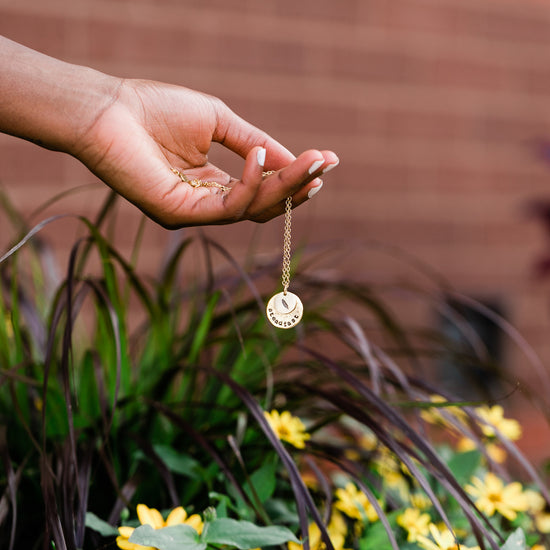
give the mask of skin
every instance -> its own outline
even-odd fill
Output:
[[[32,141],[46,148],[65,152],[78,159],[103,181],[161,225],[172,229],[184,226],[231,223],[246,220],[265,222],[283,213],[285,197],[292,195],[294,207],[308,200],[308,192],[322,183],[318,177],[327,167],[339,163],[334,152],[311,149],[296,157],[269,135],[237,116],[219,99],[184,87],[146,80],[123,79],[107,75],[89,68],[65,63],[0,37],[0,131]],[[208,161],[208,152],[212,142],[217,142],[246,159],[242,175],[237,179]],[[214,188],[193,188],[171,171],[173,166],[191,178],[217,182],[232,188],[228,193]],[[266,149],[265,167],[258,163],[258,150]],[[309,168],[318,160],[320,166],[310,175]],[[263,170],[276,170],[274,174],[262,178]]]

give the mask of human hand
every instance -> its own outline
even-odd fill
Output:
[[[223,224],[244,220],[264,222],[283,213],[286,196],[293,196],[293,207],[301,204],[322,185],[319,175],[338,164],[338,157],[331,151],[309,150],[296,157],[271,137],[236,115],[218,99],[183,87],[142,80],[121,80],[115,97],[100,113],[83,135],[72,153],[106,183],[162,225],[171,228],[194,225]],[[212,142],[218,142],[246,159],[241,179],[237,179],[210,163],[207,155]],[[175,168],[191,179],[217,182],[232,189],[227,192],[211,187],[194,187],[184,182],[171,169]],[[261,174],[265,169],[276,172],[264,178]]]

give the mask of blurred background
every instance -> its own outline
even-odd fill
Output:
[[[332,149],[340,156],[341,166],[326,176],[322,191],[294,214],[294,241],[312,244],[338,240],[369,244],[332,267],[358,279],[384,285],[408,285],[418,274],[402,254],[429,265],[457,290],[500,312],[533,348],[546,366],[550,361],[549,286],[545,277],[536,277],[536,267],[545,257],[547,243],[544,208],[532,209],[533,202],[550,200],[550,163],[545,157],[546,139],[550,139],[550,4],[528,0],[77,0],[0,0],[0,32],[9,38],[53,56],[119,76],[154,79],[188,86],[220,97],[241,116],[270,133],[295,153],[309,148]],[[32,225],[48,216],[63,213],[95,216],[108,191],[73,158],[0,134],[0,185]],[[205,230],[242,259],[253,241],[256,254],[276,254],[281,247],[282,219],[260,226],[248,223]],[[396,292],[388,298],[399,318],[411,326],[439,328],[452,332],[429,302]],[[491,352],[512,375],[530,368],[524,352],[468,310]],[[155,271],[165,247],[175,236],[150,222],[140,254],[140,269]],[[69,218],[48,226],[45,235],[54,239],[62,265],[66,265],[68,248],[82,227]],[[133,206],[120,206],[118,246],[130,250],[142,215]],[[540,425],[530,422],[522,446],[530,453],[541,453]],[[242,162],[216,147],[210,157],[239,174]],[[5,215],[0,218],[0,246],[3,253],[15,236]],[[33,210],[57,194],[82,185],[88,185],[36,214]],[[529,413],[518,409],[515,416],[526,423]],[[451,384],[465,384],[451,373],[447,375]]]

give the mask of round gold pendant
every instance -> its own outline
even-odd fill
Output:
[[[303,306],[301,301],[295,294],[288,292],[281,292],[273,296],[269,301],[266,308],[266,312],[269,320],[276,327],[285,329],[292,328],[300,322],[303,314]]]

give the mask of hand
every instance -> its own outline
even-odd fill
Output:
[[[222,224],[245,220],[264,222],[283,213],[286,196],[293,195],[293,207],[303,203],[322,182],[317,176],[338,164],[338,157],[330,151],[308,150],[296,158],[279,143],[235,114],[218,99],[183,87],[142,80],[121,80],[115,97],[100,113],[85,132],[71,153],[106,183],[163,226],[170,228],[194,225]],[[246,159],[242,176],[237,180],[209,162],[207,155],[212,141],[220,143]],[[195,188],[181,180],[170,168],[176,168],[190,179],[217,182],[231,188],[228,193],[212,187]],[[274,174],[262,178],[263,170],[276,170]]]

